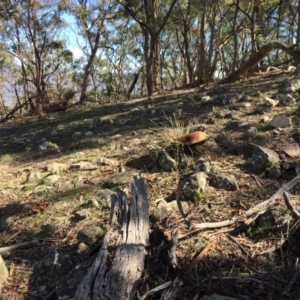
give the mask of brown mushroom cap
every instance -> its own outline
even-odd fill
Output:
[[[209,139],[209,136],[204,132],[200,131],[196,131],[185,135],[178,138],[179,141],[184,144],[189,145],[200,143],[203,143]]]

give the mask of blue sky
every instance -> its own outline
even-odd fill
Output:
[[[73,54],[75,59],[78,58],[82,56],[82,52],[76,40],[76,32],[77,30],[76,21],[74,17],[70,15],[66,14],[64,14],[63,17],[69,25],[64,31],[62,35],[62,37],[66,40],[68,49],[73,52]]]

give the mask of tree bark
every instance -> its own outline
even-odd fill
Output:
[[[146,187],[142,178],[140,177],[134,177],[134,182],[131,187],[132,193],[132,197],[128,200],[124,192],[119,191],[116,195],[111,196],[112,203],[111,207],[110,228],[103,241],[102,246],[94,263],[81,283],[74,297],[74,300],[96,300],[106,299],[121,300],[132,299],[136,297],[136,283],[141,278],[144,268],[145,251],[149,240],[149,226],[148,203]]]
[[[278,41],[270,41],[269,43],[265,45],[256,52],[251,54],[250,58],[243,63],[239,68],[230,74],[219,82],[221,84],[233,82],[241,78],[241,76],[254,67],[266,56],[273,50],[276,49],[280,49],[286,52],[290,55],[292,55],[293,51],[293,47],[289,47],[283,43],[282,43]]]

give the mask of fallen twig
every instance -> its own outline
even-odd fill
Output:
[[[191,270],[196,267],[199,262],[205,257],[211,248],[215,247],[217,242],[219,238],[220,237],[214,237],[201,252],[198,256],[194,258],[192,262],[189,264],[188,269],[189,270]]]
[[[147,292],[141,297],[138,299],[142,300],[146,299],[148,296],[165,289],[172,285],[173,283],[173,281],[169,281],[165,283],[152,289]]]
[[[297,219],[300,219],[300,215],[298,211],[295,209],[293,207],[290,201],[290,197],[288,193],[285,190],[283,193],[284,200],[287,207],[291,212],[293,216]]]
[[[20,243],[18,244],[5,247],[1,247],[0,250],[0,254],[5,252],[9,252],[10,251],[18,248],[25,247],[29,246],[38,245],[40,244],[39,240],[32,240],[32,241]]]
[[[288,284],[284,290],[282,294],[283,298],[285,296],[288,296],[288,294],[292,286],[297,280],[300,275],[300,269],[299,267],[293,275],[291,279]]]
[[[221,221],[221,222],[203,223],[199,224],[191,222],[190,224],[190,228],[188,229],[195,229],[193,228],[200,229],[208,229],[224,227],[231,225],[236,221],[234,217],[233,219]]]
[[[300,175],[297,176],[289,182],[283,185],[282,186],[279,190],[268,199],[261,203],[253,207],[246,212],[246,215],[249,216],[256,213],[261,212],[259,211],[263,210],[274,201],[279,198],[282,197],[284,191],[288,191],[293,188],[296,184],[300,182]]]

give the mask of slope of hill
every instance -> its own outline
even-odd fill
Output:
[[[107,232],[110,212],[110,194],[121,188],[129,196],[133,174],[141,173],[147,187],[151,231],[143,275],[137,285],[138,297],[168,281],[177,283],[153,292],[153,299],[163,299],[163,291],[176,292],[172,299],[201,299],[206,295],[218,294],[239,299],[299,299],[299,226],[296,216],[287,207],[282,196],[282,184],[289,193],[294,210],[299,208],[299,144],[300,140],[298,100],[299,80],[291,73],[269,74],[263,78],[253,78],[233,84],[204,86],[199,89],[180,91],[151,98],[107,105],[100,107],[80,108],[1,124],[0,131],[1,186],[0,207],[0,238],[2,247],[0,251],[9,275],[3,287],[5,299],[56,299],[73,295],[99,250],[103,236]],[[204,131],[212,138],[202,145],[180,145],[177,139],[184,133],[199,130]],[[173,235],[176,230],[180,231],[176,252],[177,266],[171,266],[168,255]],[[175,203],[178,196],[189,216],[185,219]],[[179,178],[187,180],[184,188],[179,185]],[[110,257],[114,256],[114,247],[110,245]],[[271,200],[263,206],[257,206],[267,199]]]

